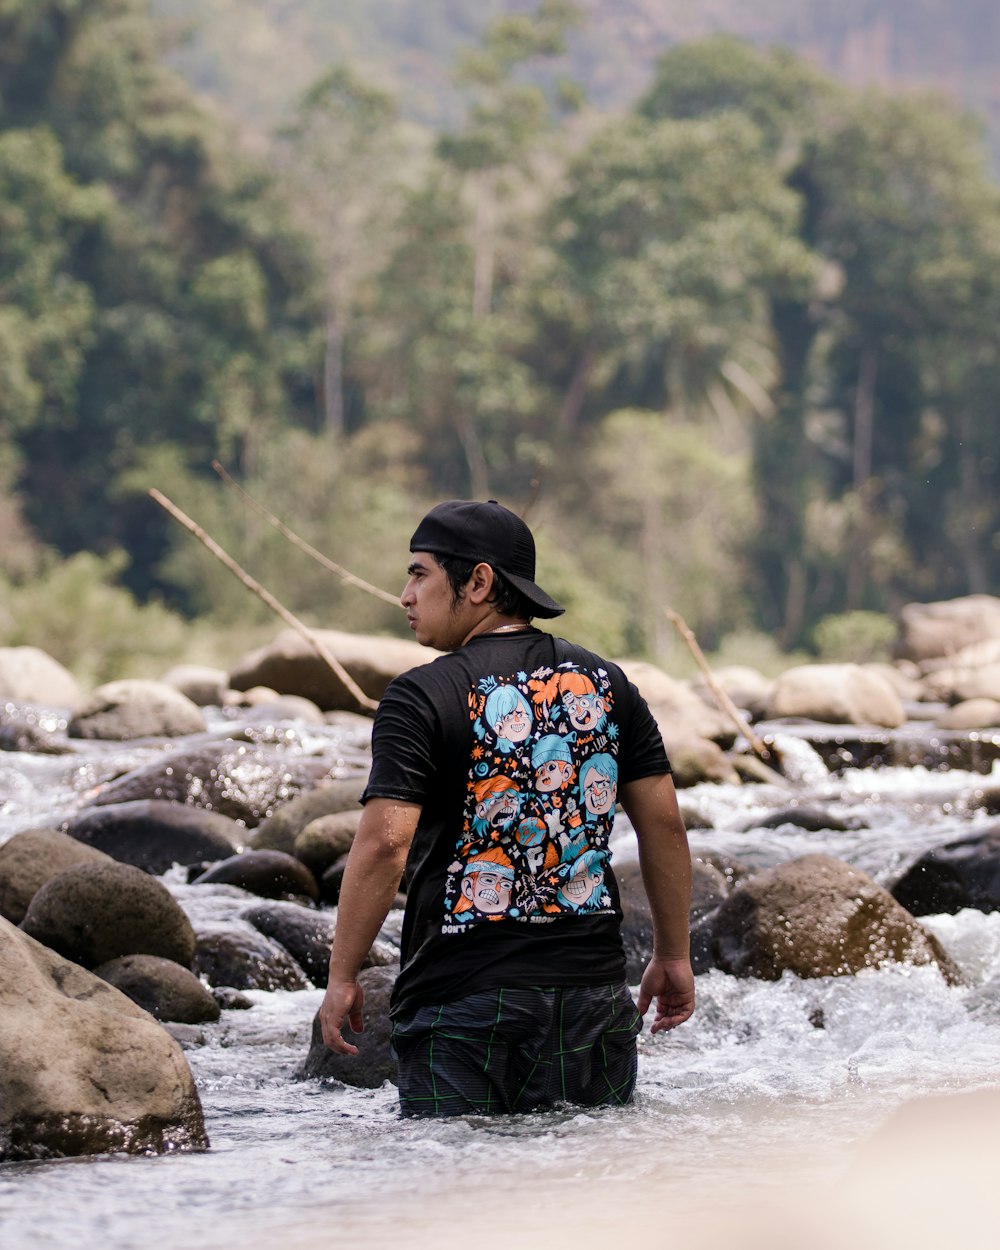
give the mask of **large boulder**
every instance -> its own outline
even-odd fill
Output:
[[[7,922],[0,919],[0,1162],[119,1152],[139,1153],[202,1149],[208,1146],[200,1103],[189,1068],[178,1045],[152,1017],[111,986],[45,948]]]
[[[974,700],[1000,700],[1000,661],[978,666],[954,666],[938,670],[924,677],[924,686],[927,697],[932,700],[954,704]]]
[[[616,860],[614,868],[623,913],[622,938],[626,956],[626,976],[631,984],[637,984],[653,952],[653,929],[651,912],[638,861],[627,860],[619,864]],[[715,912],[730,892],[730,883],[718,867],[701,859],[692,859],[692,893],[689,922],[694,932],[701,921]],[[696,972],[707,970],[703,961],[693,960]]]
[[[366,777],[359,777],[328,781],[294,797],[280,806],[257,826],[250,838],[251,848],[277,850],[292,854],[297,838],[311,822],[325,816],[346,812],[359,812],[358,800],[366,784]]]
[[[229,686],[235,690],[247,690],[256,686],[267,686],[282,694],[301,695],[311,700],[324,711],[338,709],[355,710],[357,701],[339,677],[306,639],[295,630],[285,630],[273,642],[242,657],[229,673]],[[325,649],[338,661],[366,695],[378,701],[392,680],[400,674],[434,659],[439,653],[411,641],[385,637],[352,634],[329,630],[315,630],[315,634]]]
[[[39,648],[28,646],[0,647],[0,700],[10,700],[72,710],[79,705],[81,694],[77,681],[65,667]]]
[[[335,917],[329,912],[322,912],[286,902],[271,902],[253,907],[242,913],[242,918],[266,937],[276,942],[288,952],[302,968],[312,983],[319,987],[325,987],[328,979],[329,960],[335,927]]]
[[[906,719],[901,700],[889,682],[879,673],[855,664],[802,665],[788,670],[776,680],[768,707],[768,719],[801,718],[828,723],[898,728]]]
[[[182,664],[171,667],[161,677],[161,682],[176,690],[199,707],[222,706],[228,685],[228,675],[224,670],[202,665]]]
[[[20,927],[32,937],[76,963],[92,968],[123,955],[138,954],[157,955],[190,967],[195,949],[195,933],[183,910],[163,884],[138,868],[110,860],[73,866],[48,881],[35,894]]]
[[[618,664],[649,705],[663,733],[672,740],[694,737],[730,744],[735,736],[736,730],[731,720],[713,706],[709,706],[689,685],[672,677],[656,666],[645,661],[621,660]]]
[[[237,990],[298,990],[308,988],[310,983],[298,962],[278,943],[262,934],[247,923],[237,921],[225,924],[211,924],[199,929],[193,970],[213,987],[230,987]]]
[[[136,679],[111,682],[99,687],[79,706],[68,727],[69,736],[75,738],[123,741],[149,737],[177,737],[206,731],[206,723],[201,710],[188,698],[170,686],[160,682]]]
[[[892,963],[937,964],[948,981],[958,983],[962,976],[937,939],[914,919],[890,894],[866,874],[827,854],[811,854],[756,874],[741,882],[721,905],[713,921],[717,966],[736,976],[778,981],[785,971],[806,978],[847,975]]]
[[[891,893],[898,902],[914,915],[953,914],[966,908],[988,913],[1000,910],[1000,823],[994,823],[976,834],[946,843],[923,854],[907,869],[892,887]]]
[[[190,970],[172,961],[149,955],[129,955],[112,960],[94,969],[94,974],[115,987],[158,1020],[193,1025],[217,1021],[221,1013],[219,1005],[209,991]]]
[[[71,837],[122,862],[131,864],[153,874],[165,873],[173,864],[191,865],[226,859],[244,848],[245,829],[234,820],[219,813],[164,800],[153,799],[133,801],[86,809],[70,820],[66,831]]]
[[[193,884],[222,884],[233,885],[264,898],[275,899],[305,898],[315,902],[319,900],[319,886],[314,874],[306,865],[294,857],[279,851],[263,850],[252,850],[217,862],[196,878]]]
[[[944,712],[936,718],[936,723],[940,729],[959,732],[984,729],[994,729],[1000,727],[1000,698],[973,698],[959,703]]]
[[[309,822],[296,837],[293,844],[293,854],[311,869],[319,877],[342,856],[348,853],[353,843],[362,814],[360,807],[352,811],[346,811],[319,817]]]
[[[282,751],[227,739],[221,742],[206,743],[191,750],[173,752],[117,778],[102,787],[90,806],[102,806],[140,799],[162,799],[217,811],[250,827],[257,825],[279,807],[303,791],[312,789],[328,774],[329,765],[318,759],[291,759]]]
[[[989,641],[1000,636],[1000,598],[984,594],[975,594],[946,601],[908,604],[900,612],[900,634],[895,650],[896,657],[920,662],[953,655],[972,644]]]
[[[396,1083],[398,1075],[397,1063],[391,1049],[391,1023],[389,1017],[389,1001],[397,970],[386,967],[376,967],[361,972],[357,980],[364,992],[364,1032],[356,1035],[346,1022],[342,1032],[345,1040],[357,1046],[359,1051],[357,1056],[337,1054],[323,1044],[319,1015],[314,1018],[310,1047],[304,1062],[295,1074],[301,1079],[313,1078],[332,1079],[347,1085],[364,1088],[379,1088],[386,1080]]]
[[[16,925],[21,923],[35,894],[48,881],[70,867],[85,863],[110,862],[109,857],[102,852],[81,843],[64,832],[45,828],[24,831],[14,835],[0,847],[0,915]]]

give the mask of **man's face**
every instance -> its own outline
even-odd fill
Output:
[[[592,814],[605,814],[613,808],[616,798],[616,788],[615,783],[601,773],[595,768],[585,769],[582,777],[584,798],[586,807]]]
[[[446,572],[431,553],[413,553],[408,569],[408,580],[400,597],[400,603],[406,611],[408,623],[419,644],[445,651],[453,650],[460,646],[468,631],[461,618],[461,603],[455,605]]]
[[[512,886],[508,877],[504,874],[484,868],[466,877],[462,883],[462,892],[481,912],[495,914],[506,910],[509,906]]]

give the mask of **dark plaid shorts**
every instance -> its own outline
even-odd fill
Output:
[[[626,984],[489,990],[440,1005],[420,1007],[394,1022],[392,1040],[398,1058],[400,1106],[404,1115],[443,1116],[476,1113],[516,1113],[550,1108],[563,1103],[586,1106],[623,1105],[630,1101],[636,1081],[636,1037],[643,1025]]]

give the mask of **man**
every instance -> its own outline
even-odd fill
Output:
[[[680,1025],[694,1010],[694,988],[689,956],[690,857],[662,740],[647,706],[616,665],[531,626],[533,617],[554,618],[564,610],[535,583],[535,542],[525,522],[499,504],[450,501],[431,510],[412,535],[409,578],[400,600],[418,642],[449,653],[393,681],[380,704],[373,730],[373,760],[363,813],[343,880],[328,988],[319,1014],[325,1043],[339,1053],[357,1054],[341,1030],[362,1031],[363,994],[356,977],[407,870],[400,973],[392,994],[393,1044],[398,1056],[400,1108],[409,1116],[528,1111],[566,1102],[589,1106],[625,1104],[632,1096],[636,1072],[636,1037],[650,1004],[656,1002],[652,1033]],[[637,832],[641,870],[653,917],[654,954],[641,978],[637,1011],[625,981],[618,895],[608,850],[617,796]],[[537,784],[538,747],[550,758],[561,758],[581,782],[580,800]],[[504,799],[510,818],[492,818],[496,795]]]

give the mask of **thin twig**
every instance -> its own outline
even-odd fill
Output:
[[[739,731],[747,740],[754,753],[765,762],[773,766],[778,762],[776,756],[753,731],[728,694],[719,683],[711,669],[693,633],[680,614],[671,609],[666,609],[666,616],[671,621],[690,650],[723,712],[731,718]]]
[[[399,608],[399,598],[373,585],[331,560],[284,524],[280,519],[251,497],[231,476],[218,460],[213,460],[212,467],[225,483],[234,488],[249,506],[297,547],[343,580],[394,606]]]
[[[158,490],[151,488],[148,492],[151,498],[167,511],[187,529],[226,567],[250,590],[255,594],[273,611],[307,640],[349,691],[362,709],[372,711],[377,709],[378,703],[365,694],[339,661],[328,650],[314,632],[288,610],[268,591],[250,575],[198,525]]]

